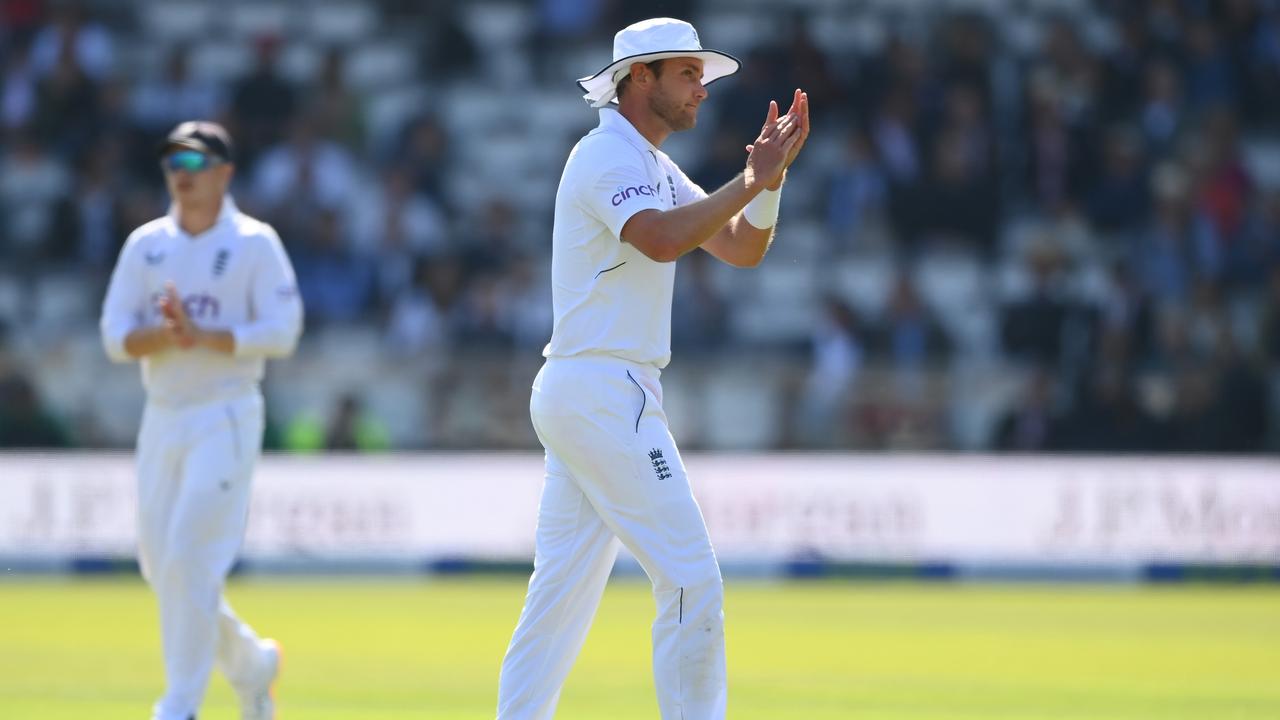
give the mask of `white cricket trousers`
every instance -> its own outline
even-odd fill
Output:
[[[252,470],[260,452],[264,419],[263,400],[257,392],[229,400],[176,408],[147,404],[137,444],[140,568],[158,599],[167,690],[155,707],[156,720],[187,720],[198,713],[215,660],[233,686],[244,686],[260,663],[258,639],[251,628],[239,620],[222,596],[224,582],[242,542],[249,508]]]
[[[612,568],[621,541],[637,559],[652,582],[658,612],[652,628],[654,678],[660,715],[665,720],[717,720],[725,717],[726,685],[722,579],[702,515],[692,494],[684,466],[667,425],[657,369],[608,357],[549,358],[534,382],[530,405],[533,425],[546,451],[545,481],[538,515],[534,568],[524,606],[502,666],[499,685],[498,720],[545,720],[553,717],[563,684],[584,642]]]

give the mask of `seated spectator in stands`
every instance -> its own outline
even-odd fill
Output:
[[[1033,452],[1053,449],[1057,441],[1058,423],[1053,400],[1053,375],[1050,369],[1038,366],[1027,376],[1016,404],[999,421],[995,430],[994,449],[1002,451]]]
[[[923,369],[930,360],[944,357],[950,352],[951,342],[923,301],[910,275],[904,271],[898,275],[891,291],[883,317],[877,322],[875,347],[886,354],[895,370],[918,371]]]
[[[405,125],[395,146],[390,149],[385,159],[386,164],[398,164],[411,169],[415,189],[438,202],[448,202],[444,193],[445,183],[452,161],[449,152],[449,141],[446,130],[437,117],[431,114],[422,114],[408,121]]]
[[[192,76],[189,69],[189,50],[180,44],[170,51],[162,76],[138,82],[133,89],[130,104],[130,116],[133,123],[148,136],[160,136],[179,123],[195,118],[217,118],[223,114],[225,98],[219,86]]]
[[[32,57],[33,69],[40,78],[53,73],[64,57],[70,58],[74,67],[95,81],[101,81],[110,75],[114,69],[114,54],[111,36],[103,26],[89,18],[85,2],[81,0],[63,0],[55,5],[53,22],[38,33],[32,47]]]
[[[245,173],[252,171],[259,155],[264,149],[280,142],[298,110],[298,91],[291,82],[279,75],[277,67],[280,44],[279,38],[264,36],[256,39],[256,64],[252,73],[238,81],[232,91],[232,117],[235,126],[230,128],[237,141],[237,164],[240,172]]]
[[[450,0],[440,0],[431,4],[430,9],[423,8],[419,2],[412,2],[410,10],[412,16],[422,22],[423,27],[420,36],[425,39],[420,45],[420,71],[423,76],[445,81],[461,76],[474,75],[478,70],[480,53],[472,36],[460,17],[460,4]]]
[[[1256,195],[1253,209],[1247,216],[1245,225],[1237,240],[1228,248],[1225,263],[1225,278],[1229,284],[1235,287],[1260,288],[1266,285],[1271,269],[1280,265],[1280,187],[1262,191]]]
[[[1084,388],[1077,393],[1074,405],[1063,419],[1060,448],[1069,451],[1100,452],[1150,452],[1162,449],[1168,444],[1165,430],[1137,401],[1131,377],[1122,368],[1105,364],[1097,367],[1087,379]]]
[[[455,257],[441,256],[434,258],[421,258],[416,261],[413,285],[399,296],[392,306],[387,323],[387,343],[393,351],[406,355],[414,355],[422,353],[445,354],[452,348],[465,323],[467,309],[463,303],[464,277],[462,265]]]
[[[1260,334],[1263,357],[1271,366],[1273,370],[1280,369],[1280,263],[1272,265],[1269,270],[1267,292],[1262,313]]]
[[[305,113],[315,118],[318,135],[331,139],[352,153],[362,153],[366,148],[365,108],[363,98],[357,90],[353,90],[345,81],[346,53],[342,48],[335,47],[328,50],[324,57],[316,86],[308,94],[309,106]]]
[[[1101,174],[1088,191],[1087,210],[1089,219],[1097,229],[1107,233],[1135,233],[1150,211],[1150,186],[1140,138],[1127,128],[1114,127],[1106,135]]]
[[[1152,181],[1155,203],[1152,215],[1134,254],[1134,265],[1145,291],[1154,298],[1158,305],[1183,303],[1187,301],[1194,278],[1204,275],[1215,276],[1221,267],[1220,246],[1212,222],[1192,203],[1190,180],[1185,170],[1179,166],[1167,163],[1154,170]]]
[[[67,448],[72,446],[71,436],[66,426],[54,415],[44,407],[31,381],[21,373],[11,370],[0,375],[0,448]]]
[[[350,230],[353,247],[357,253],[373,258],[376,265],[378,303],[383,306],[388,306],[392,299],[411,284],[414,258],[440,254],[446,250],[448,228],[442,211],[430,197],[414,189],[412,168],[397,163],[383,173],[381,185],[370,184],[358,192],[352,206]]]
[[[796,421],[797,435],[793,440],[802,446],[829,446],[845,439],[848,434],[848,412],[851,396],[864,363],[865,353],[859,321],[853,310],[840,298],[828,294],[823,300],[821,313],[816,318],[811,338],[812,360],[803,385]]]
[[[766,48],[757,46],[748,51],[740,71],[734,76],[717,83],[709,92],[715,95],[719,121],[718,132],[733,137],[753,138],[758,135],[764,119],[761,115],[761,108],[768,108],[770,100],[786,97],[791,90],[781,84],[777,64]]]
[[[719,188],[742,172],[745,164],[746,154],[739,138],[727,133],[717,133],[710,140],[710,145],[700,165],[689,176],[703,188]]]
[[[296,271],[299,289],[303,298],[309,325],[356,322],[364,319],[373,298],[373,266],[367,257],[351,250],[343,235],[343,226],[337,214],[332,211],[322,211],[313,219],[310,230],[292,238],[284,238]]]
[[[706,252],[694,252],[682,259],[679,272],[676,276],[673,298],[673,307],[677,309],[672,318],[672,343],[683,354],[698,354],[721,349],[727,340],[729,331],[729,305],[714,284],[710,275],[714,259]]]
[[[1176,68],[1170,60],[1154,59],[1147,63],[1143,103],[1140,109],[1140,120],[1150,156],[1161,159],[1166,158],[1173,152],[1178,135],[1185,123],[1186,110],[1181,80]]]
[[[54,65],[40,80],[37,89],[37,102],[34,127],[47,147],[60,156],[73,157],[88,150],[103,121],[98,87],[84,69],[75,63],[68,46]]]
[[[339,145],[319,135],[314,119],[302,114],[294,121],[288,140],[267,150],[262,154],[252,178],[252,202],[263,215],[279,224],[279,231],[284,238],[292,233],[294,227],[305,225],[317,211],[338,213],[345,222],[356,185],[356,166],[350,154]]]
[[[1065,265],[1066,259],[1052,240],[1042,239],[1028,249],[1025,260],[1032,283],[1030,295],[1002,308],[1001,333],[1004,350],[1014,357],[1051,368],[1058,368],[1063,358],[1063,336],[1072,307],[1066,288]]]
[[[52,156],[30,131],[20,130],[12,134],[8,149],[0,161],[0,247],[22,267],[26,263],[55,259],[66,255],[64,242],[68,239],[58,231],[63,228],[59,211],[68,200],[72,189],[73,179],[65,166]]]
[[[1197,205],[1212,224],[1216,239],[1223,245],[1224,255],[1237,242],[1245,224],[1247,208],[1251,199],[1253,188],[1252,178],[1242,159],[1239,146],[1237,121],[1233,112],[1227,107],[1217,107],[1208,113],[1203,126],[1202,145],[1196,154],[1194,170]]]
[[[325,449],[331,451],[360,452],[373,452],[387,450],[390,446],[389,432],[385,425],[372,413],[367,410],[362,399],[357,393],[348,391],[340,396],[335,413],[329,423],[325,436]]]
[[[943,241],[960,244],[989,253],[994,249],[999,208],[996,190],[989,176],[981,171],[979,160],[972,152],[963,135],[950,128],[943,131],[935,146],[930,176],[919,192],[914,214],[917,242]]]
[[[777,54],[781,60],[780,65],[784,70],[780,82],[780,88],[790,88],[803,87],[816,105],[833,114],[845,106],[844,100],[845,90],[833,70],[831,60],[824,49],[817,45],[810,31],[809,22],[812,14],[799,10],[792,12],[786,39],[781,45]]]
[[[1206,108],[1221,105],[1234,105],[1238,94],[1238,81],[1229,54],[1222,44],[1218,29],[1208,16],[1191,19],[1186,28],[1186,57],[1184,73],[1186,78],[1186,94],[1189,105],[1194,108]]]
[[[29,43],[19,42],[8,43],[0,52],[3,58],[4,71],[0,81],[0,130],[7,131],[29,125],[33,121],[37,108],[37,90],[38,80],[31,63]]]
[[[884,212],[888,193],[888,182],[875,157],[869,137],[864,130],[853,128],[846,133],[842,162],[835,168],[828,182],[829,189],[826,207],[827,228],[832,246],[839,248],[848,248],[856,245],[858,232]]]
[[[470,278],[490,275],[499,276],[505,273],[512,257],[535,248],[525,247],[519,226],[520,216],[510,202],[500,197],[494,197],[487,200],[482,207],[478,218],[463,223],[458,235],[458,246],[466,275]]]
[[[1096,311],[1098,322],[1094,344],[1101,346],[1107,337],[1124,338],[1126,356],[1140,365],[1148,364],[1154,351],[1155,316],[1149,296],[1144,293],[1127,262],[1120,261],[1113,264],[1108,272],[1107,283]]]
[[[121,161],[120,145],[113,142],[103,142],[99,150],[83,158],[78,178],[79,185],[74,195],[75,256],[82,266],[105,277],[112,266],[131,227],[124,224],[119,169]]]
[[[1065,101],[1065,91],[1050,74],[1033,74],[1028,84],[1029,124],[1025,134],[1027,166],[1027,191],[1030,199],[1035,205],[1051,214],[1066,206],[1079,206],[1081,197],[1089,183],[1090,127],[1078,119],[1073,122]]]
[[[551,332],[553,323],[553,310],[549,280],[542,272],[545,267],[541,259],[522,253],[518,253],[508,262],[506,271],[500,279],[498,291],[499,303],[498,327],[524,358],[539,356]]]

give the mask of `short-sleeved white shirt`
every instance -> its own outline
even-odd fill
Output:
[[[585,354],[605,354],[663,369],[670,360],[670,333],[675,263],[658,263],[621,239],[622,228],[632,215],[647,208],[663,211],[707,197],[704,190],[690,180],[668,156],[645,139],[616,109],[601,109],[599,125],[579,141],[569,155],[557,192],[554,216],[552,270],[554,325],[552,337],[544,351],[545,357],[568,357]]]

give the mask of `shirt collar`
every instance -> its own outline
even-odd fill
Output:
[[[599,111],[601,129],[622,135],[641,148],[657,152],[658,148],[646,139],[618,110],[610,108],[603,108]]]
[[[237,207],[231,195],[227,194],[223,196],[221,208],[213,227],[217,227],[230,220],[239,212]],[[170,219],[174,226],[181,230],[178,216],[176,203],[171,203],[166,214]]]

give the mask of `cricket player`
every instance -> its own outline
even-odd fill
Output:
[[[585,639],[621,542],[635,556],[651,580],[658,612],[652,628],[654,680],[662,719],[705,720],[725,718],[726,678],[721,576],[709,537],[664,413],[660,370],[668,364],[675,260],[699,247],[732,266],[749,267],[760,263],[771,243],[785,171],[802,148],[809,133],[808,97],[797,89],[789,112],[782,116],[772,102],[759,137],[748,147],[745,171],[709,196],[658,148],[671,133],[693,128],[708,84],[737,70],[741,63],[724,53],[703,49],[691,24],[660,17],[631,25],[614,36],[613,63],[579,83],[589,104],[600,109],[600,123],[572,149],[560,182],[554,212],[552,269],[554,329],[532,389],[531,419],[545,451],[545,478],[538,516],[534,570],[523,609],[503,663],[499,685],[499,720],[544,720],[554,715],[561,687]]]
[[[109,284],[101,319],[102,338],[108,355],[117,362],[140,360],[147,400],[137,445],[140,565],[158,600],[167,690],[154,708],[153,720],[193,720],[198,713],[215,660],[238,694],[244,720],[267,720],[275,716],[272,688],[280,666],[280,649],[274,640],[263,640],[234,614],[221,592],[244,535],[253,469],[261,448],[265,412],[259,388],[266,358],[291,355],[302,330],[302,307],[292,267],[276,232],[268,225],[239,212],[227,190],[234,170],[232,142],[224,129],[215,123],[192,121],[178,125],[161,145],[160,162],[172,203],[169,213],[136,229],[125,243]]]

